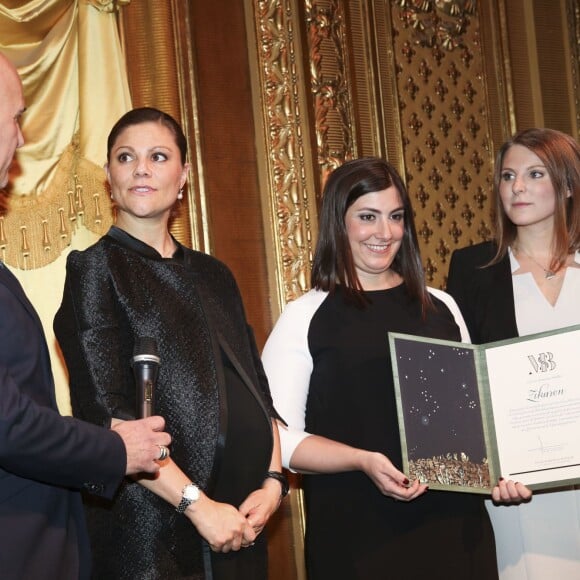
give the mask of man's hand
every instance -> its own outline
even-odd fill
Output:
[[[125,445],[127,456],[126,475],[141,473],[156,473],[159,469],[160,447],[167,446],[171,443],[171,436],[163,431],[166,422],[161,416],[153,416],[144,419],[129,421],[120,421],[113,419],[111,428],[120,435]]]

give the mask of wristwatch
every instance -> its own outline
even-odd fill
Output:
[[[200,489],[196,484],[191,483],[183,487],[182,492],[182,496],[181,500],[179,504],[176,508],[176,513],[183,514],[189,505],[190,505],[198,500],[200,496]]]
[[[277,480],[281,485],[281,498],[283,498],[288,494],[289,490],[289,483],[287,478],[283,472],[277,471],[268,471],[266,475],[266,479],[271,478]]]

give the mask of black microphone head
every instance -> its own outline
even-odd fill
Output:
[[[159,363],[160,360],[156,338],[148,337],[137,337],[134,345],[132,362],[147,361]]]
[[[154,392],[160,365],[160,358],[158,352],[157,343],[155,339],[150,337],[136,337],[131,364],[136,384],[136,399],[137,407],[136,409],[137,417],[148,417],[154,414],[155,396]]]

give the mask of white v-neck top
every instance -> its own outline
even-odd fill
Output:
[[[538,287],[531,273],[512,275],[516,321],[519,335],[522,336],[562,328],[580,323],[580,268],[568,267],[563,274],[564,278],[560,293],[554,307],[549,303]],[[509,254],[512,274],[519,269],[520,265],[510,249]],[[580,265],[580,252],[576,252],[574,261]]]
[[[530,503],[513,506],[497,506],[487,499],[486,504],[494,529],[500,580],[541,580],[580,579],[580,488],[569,488],[535,493]],[[516,319],[519,336],[580,324],[580,269],[567,267],[558,301],[553,307],[540,291],[531,273],[512,275]],[[521,267],[510,251],[510,260],[512,274]],[[580,264],[580,252],[576,252],[575,262]]]

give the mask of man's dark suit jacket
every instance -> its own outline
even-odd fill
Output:
[[[473,343],[478,344],[486,343],[518,336],[513,293],[513,286],[509,256],[505,256],[499,263],[485,267],[495,255],[496,247],[492,242],[486,242],[458,250],[452,254],[447,285],[447,291],[456,301],[464,317]]]
[[[0,262],[0,577],[4,580],[75,580],[90,576],[90,554],[80,493],[74,490],[84,489],[105,496],[112,496],[123,477],[126,466],[126,454],[122,440],[116,433],[58,414],[48,350],[40,320],[15,277]]]

